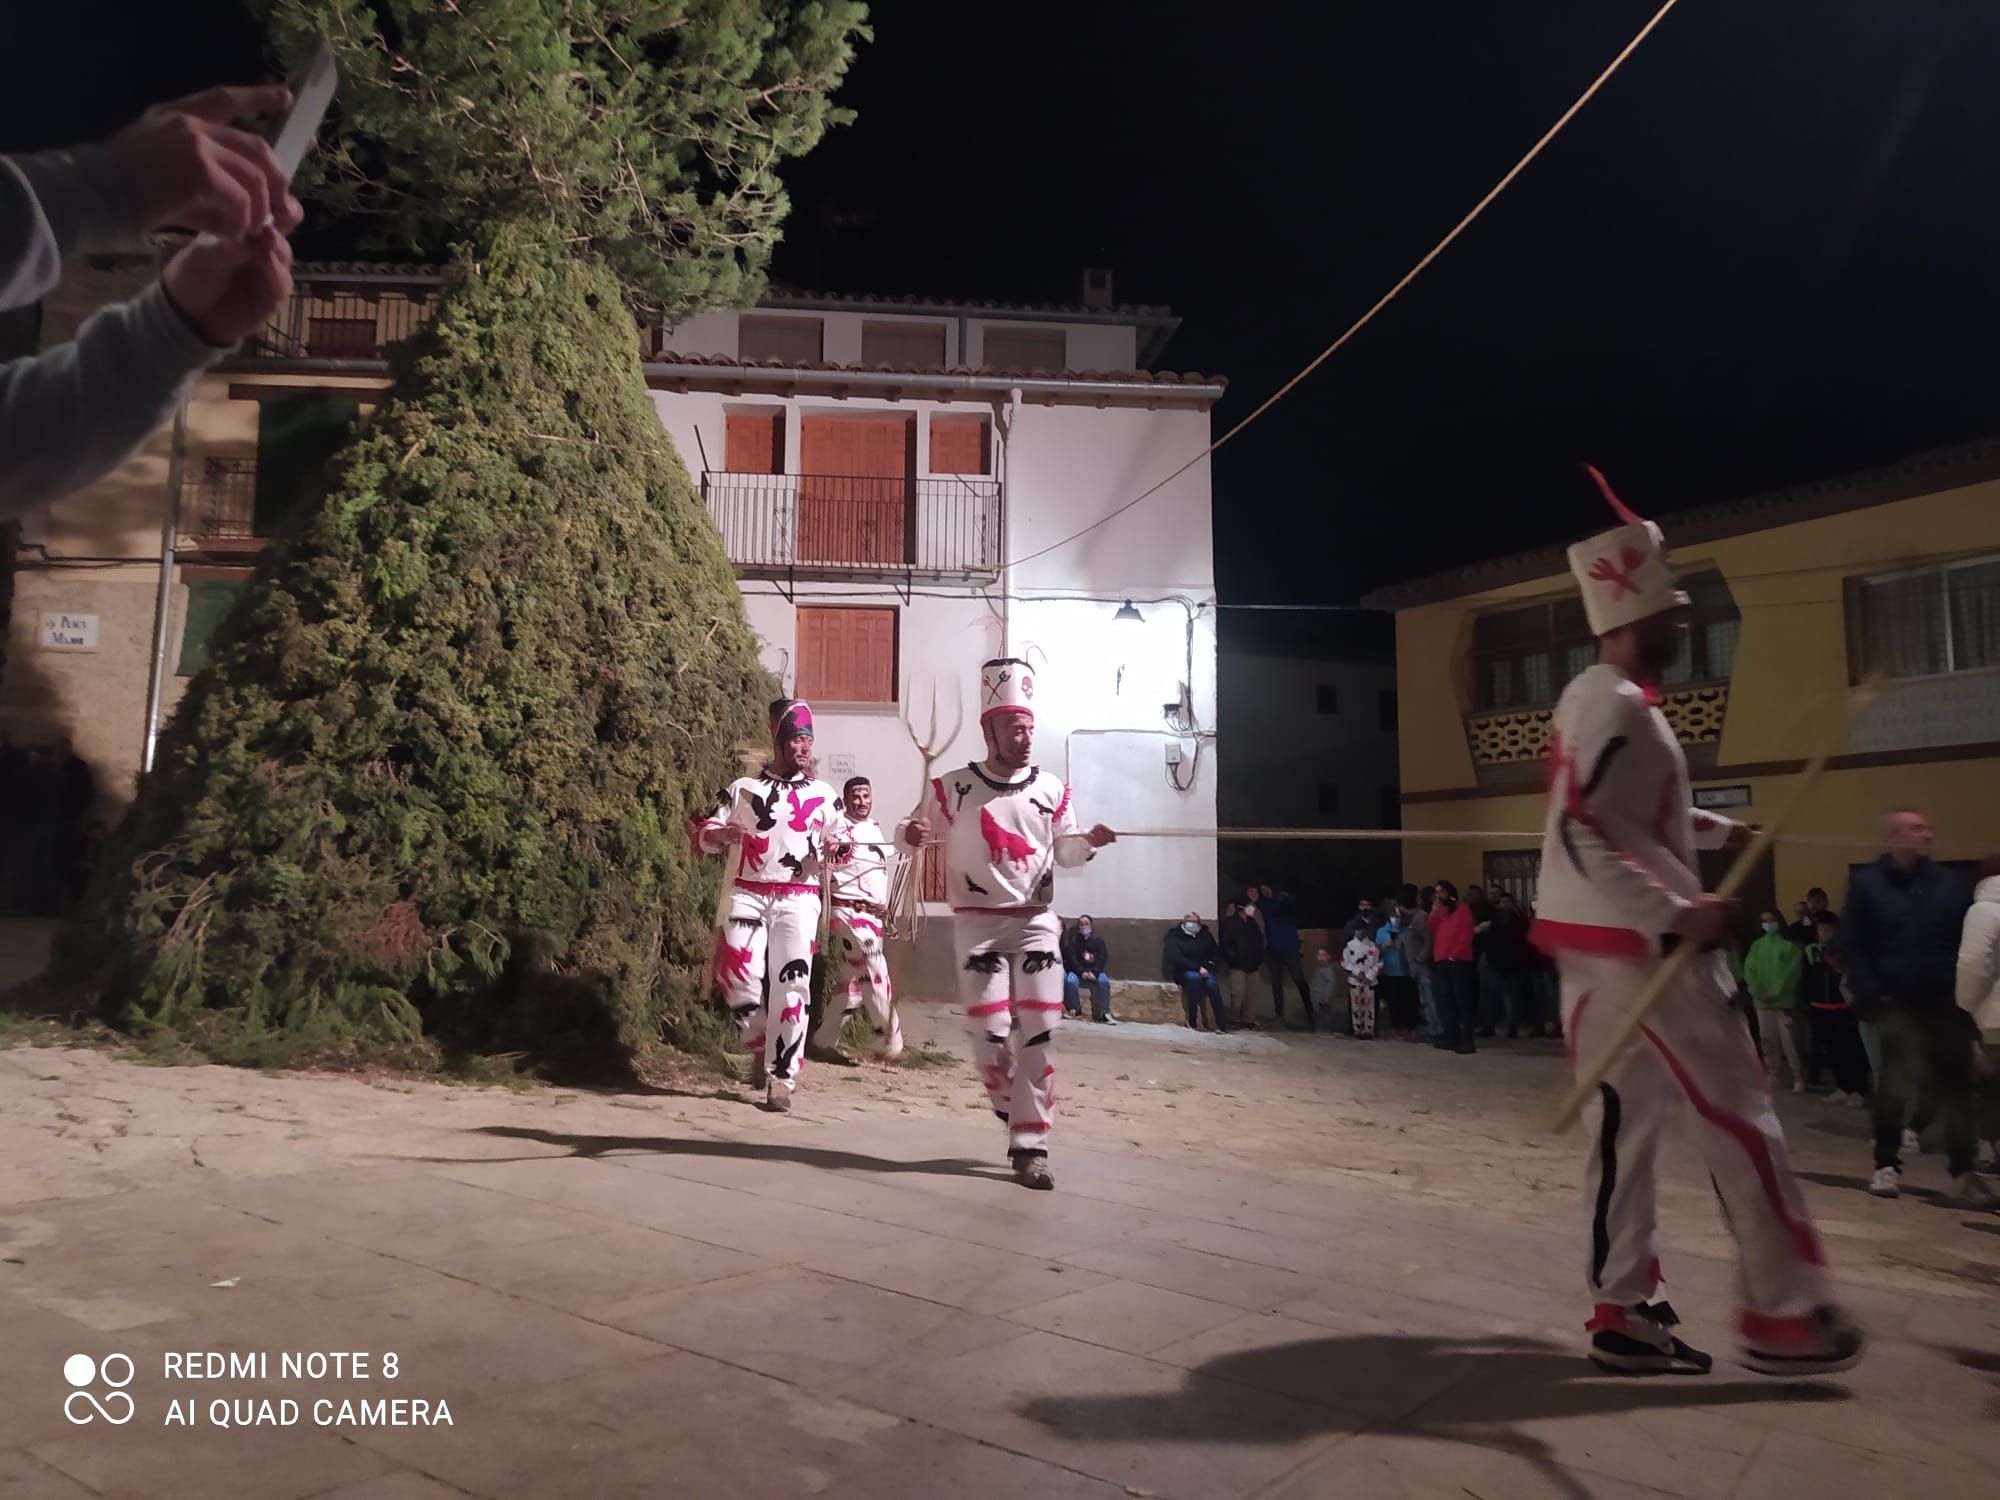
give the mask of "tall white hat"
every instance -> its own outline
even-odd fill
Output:
[[[1034,711],[1035,682],[1034,669],[1028,662],[1014,658],[988,660],[981,668],[981,723],[985,722],[998,713],[1012,711],[1024,712],[1032,718]]]
[[[1617,496],[1597,468],[1584,466],[1622,524],[1568,548],[1568,563],[1580,587],[1590,630],[1599,637],[1644,618],[1688,605],[1689,600],[1668,563],[1660,526],[1639,517]]]

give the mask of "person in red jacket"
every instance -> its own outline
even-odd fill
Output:
[[[1433,980],[1440,1030],[1434,1046],[1469,1055],[1476,1051],[1475,1036],[1478,1024],[1479,996],[1474,950],[1474,920],[1471,908],[1460,900],[1456,885],[1446,879],[1436,883],[1436,902],[1430,915],[1429,932],[1431,940]]]

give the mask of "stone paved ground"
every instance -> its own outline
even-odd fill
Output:
[[[1576,1140],[1537,1136],[1563,1070],[1553,1047],[1522,1045],[1463,1060],[1401,1045],[1076,1026],[1061,1037],[1064,1099],[1054,1195],[1012,1186],[967,1070],[814,1069],[791,1118],[765,1116],[727,1086],[623,1097],[138,1066],[89,1051],[0,1050],[0,1495],[370,1500],[565,1496],[1160,1497],[1993,1496],[2000,1473],[2000,1231],[1915,1196],[1885,1204],[1860,1193],[1859,1120],[1814,1101],[1785,1102],[1815,1208],[1875,1348],[1850,1376],[1803,1386],[1762,1380],[1728,1361],[1728,1244],[1693,1163],[1676,1157],[1664,1202],[1669,1275],[1692,1337],[1723,1356],[1706,1380],[1599,1379],[1579,1357]],[[67,1421],[63,1361],[118,1352],[134,1361],[132,1422]],[[316,1426],[311,1402],[396,1395],[450,1403],[451,1427]],[[168,1380],[167,1355],[264,1352],[269,1380]],[[280,1379],[282,1350],[375,1354],[369,1381]],[[298,1400],[297,1426],[210,1427],[210,1401]],[[913,1007],[911,1031],[956,1046],[955,1019]],[[193,1400],[197,1426],[164,1425],[169,1399]],[[1912,1175],[1938,1186],[1934,1157]]]

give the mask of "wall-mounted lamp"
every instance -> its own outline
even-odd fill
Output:
[[[1143,616],[1135,607],[1131,600],[1127,599],[1113,617],[1115,622],[1126,622],[1143,623]]]

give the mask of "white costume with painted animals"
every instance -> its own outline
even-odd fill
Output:
[[[830,826],[827,837],[830,896],[828,961],[834,966],[833,986],[812,1043],[829,1049],[837,1044],[845,1015],[864,1005],[879,1056],[900,1056],[903,1044],[884,947],[884,931],[890,882],[889,855],[882,830],[872,819],[855,820],[841,813]]]
[[[821,913],[820,852],[836,799],[831,787],[804,774],[782,779],[769,769],[762,776],[739,778],[721,793],[714,811],[694,825],[691,837],[702,853],[730,855],[723,830],[733,826],[742,832],[714,964],[715,980],[736,1023],[743,1048],[763,1058],[769,1080],[789,1092],[795,1086],[810,1003],[810,977]],[[778,733],[793,727],[793,711],[799,711],[809,732],[811,712],[802,704],[792,704]]]
[[[1719,953],[1698,955],[1603,1078],[1594,1109],[1584,1188],[1590,1223],[1588,1281],[1593,1331],[1644,1334],[1639,1306],[1663,1299],[1656,1216],[1656,1161],[1662,1134],[1671,1116],[1688,1120],[1737,1242],[1740,1268],[1740,1330],[1753,1348],[1781,1350],[1810,1343],[1817,1333],[1811,1314],[1829,1300],[1824,1255],[1788,1163],[1782,1133],[1753,1043],[1732,1001],[1733,987]],[[1674,925],[1704,894],[1696,850],[1723,846],[1735,824],[1693,808],[1685,755],[1655,696],[1616,667],[1601,662],[1570,681],[1555,710],[1550,749],[1550,786],[1533,941],[1556,958],[1561,975],[1563,1027],[1572,1062],[1599,1057],[1674,943]],[[1627,515],[1629,524],[1570,549],[1592,628],[1600,635],[1684,603],[1660,549],[1659,529]]]
[[[1079,866],[1095,856],[1074,815],[1068,789],[1059,777],[1032,766],[1005,780],[984,765],[973,764],[932,781],[932,835],[942,840],[960,964],[960,992],[981,1077],[996,1115],[1008,1125],[1010,1151],[1045,1153],[1054,1117],[1055,1073],[1050,1044],[1064,1005],[1060,922],[1053,910],[1055,868]],[[982,669],[983,716],[1032,709],[1034,677],[1027,662],[991,661]]]

